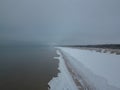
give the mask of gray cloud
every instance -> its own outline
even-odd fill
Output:
[[[106,43],[120,43],[120,39],[119,41],[120,35],[120,6],[120,0],[33,0],[1,0],[0,3],[0,40],[3,41],[15,40],[19,41],[44,42],[49,43],[70,44],[87,44]]]

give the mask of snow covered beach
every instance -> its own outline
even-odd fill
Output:
[[[53,78],[48,84],[50,86],[50,90],[78,90],[69,72],[67,69],[67,68],[63,59],[63,57],[59,50],[56,51],[59,56],[60,57],[54,57],[55,59],[59,59],[59,68],[58,68],[60,71],[60,73],[58,73],[58,77]]]
[[[84,50],[77,49],[73,48],[65,48],[61,47],[63,48],[58,48],[57,53],[59,56],[60,57],[55,57],[60,60],[59,67],[60,72],[58,75],[58,77],[52,79],[49,83],[50,87],[51,87],[50,90],[120,90],[120,70],[119,72],[120,64],[119,66],[120,60],[120,55],[111,54],[107,53],[99,53],[94,51]]]

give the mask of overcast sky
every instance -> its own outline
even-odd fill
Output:
[[[47,43],[70,44],[93,44],[114,43],[120,43],[120,0],[0,0],[0,41],[3,42],[16,41],[33,42],[42,43],[40,42]]]

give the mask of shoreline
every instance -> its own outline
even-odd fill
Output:
[[[55,84],[57,80],[60,80],[58,78],[62,76],[60,74],[64,71],[62,70],[61,69],[61,64],[60,66],[61,62],[64,62],[65,67],[68,72],[68,73],[73,81],[73,82],[77,88],[77,89],[74,90],[95,90],[95,88],[89,85],[84,79],[84,78],[81,77],[83,76],[78,75],[75,69],[73,68],[68,59],[67,56],[64,55],[62,51],[58,48],[55,50],[60,52],[59,53],[58,55],[63,57],[61,57],[62,59],[61,61],[60,57],[54,57],[54,59],[58,59],[59,61],[59,65],[58,70],[60,71],[57,76],[58,77],[53,77],[51,81],[50,79],[50,82],[47,84],[49,85],[48,90],[54,90],[56,89],[52,89],[54,88],[54,84]],[[74,89],[70,89],[68,90],[72,90]],[[60,89],[58,89],[55,90],[59,90]],[[66,88],[65,90],[67,90]]]
[[[57,47],[56,52],[58,56],[59,54],[59,57],[54,57],[54,59],[58,59],[59,61],[59,65],[58,70],[60,71],[57,76],[58,77],[54,77],[49,81],[48,86],[49,84],[48,90],[79,90],[74,81],[69,71],[68,70],[62,55],[59,49]]]

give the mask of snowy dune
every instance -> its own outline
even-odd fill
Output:
[[[120,55],[111,54],[107,53],[100,53],[93,51],[91,53],[91,51],[69,48],[59,48],[61,51],[67,58],[71,64],[71,65],[74,69],[72,70],[76,70],[76,74],[77,72],[87,83],[88,84],[95,88],[97,90],[120,90],[120,69],[119,71],[120,67]]]

